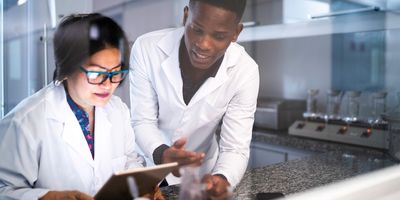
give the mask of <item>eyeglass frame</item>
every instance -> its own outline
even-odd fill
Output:
[[[107,79],[109,79],[111,83],[118,83],[122,82],[125,78],[127,74],[130,71],[127,69],[118,71],[110,72],[94,71],[90,71],[86,70],[83,66],[79,66],[80,70],[85,73],[87,80],[88,83],[91,84],[96,85],[100,85],[104,83]],[[90,82],[88,74],[90,73],[96,73],[100,74],[107,75],[101,82],[97,83]],[[112,80],[112,77],[118,74],[122,74],[122,78],[123,77],[120,81],[116,82]],[[126,75],[123,74],[127,73],[126,74]]]

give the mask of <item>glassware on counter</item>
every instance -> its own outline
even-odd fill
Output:
[[[348,92],[347,113],[347,117],[350,118],[351,122],[352,120],[353,122],[358,120],[358,118],[360,110],[360,98],[361,92],[359,91],[350,91]]]
[[[343,94],[341,91],[332,89],[327,91],[327,104],[326,115],[328,119],[340,119],[339,114],[340,106]]]
[[[383,122],[383,120],[381,116],[383,114],[386,112],[386,100],[387,92],[375,92],[371,94],[371,101],[372,99],[371,106],[372,104],[371,114],[374,120],[375,125],[376,124],[379,124]]]
[[[319,92],[319,90],[317,89],[309,89],[307,92],[307,111],[304,115],[304,117],[316,117],[317,115],[317,97],[316,97]]]

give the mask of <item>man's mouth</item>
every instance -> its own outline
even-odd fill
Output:
[[[194,58],[196,62],[202,62],[200,63],[208,62],[211,57],[211,56],[205,54],[199,53],[195,51],[192,51],[193,55],[194,55],[193,58]]]

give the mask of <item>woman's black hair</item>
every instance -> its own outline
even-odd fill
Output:
[[[205,3],[218,7],[231,11],[235,13],[237,17],[237,20],[240,21],[243,15],[246,5],[246,0],[190,0],[189,2],[189,6],[193,6],[195,2],[201,2]]]
[[[63,18],[58,26],[53,38],[54,48],[55,64],[56,66],[53,77],[53,81],[61,81],[78,70],[92,55],[107,48],[116,48],[120,50],[121,58],[121,69],[129,69],[129,44],[125,34],[121,27],[116,22],[110,18],[97,13],[92,13],[90,14],[74,14]]]

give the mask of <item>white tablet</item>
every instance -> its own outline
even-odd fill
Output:
[[[131,200],[133,199],[129,188],[128,181],[128,177],[133,177],[137,185],[139,196],[141,196],[153,192],[156,186],[171,172],[178,167],[178,162],[170,163],[148,167],[138,168],[132,169],[115,173],[109,179],[96,194],[94,198],[96,200],[103,200],[114,199],[125,200],[123,199]]]

